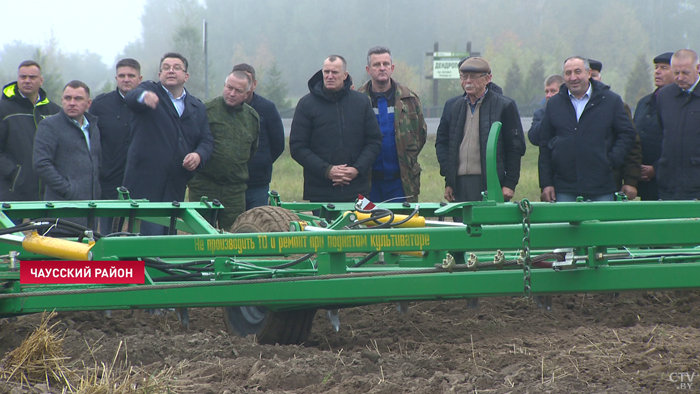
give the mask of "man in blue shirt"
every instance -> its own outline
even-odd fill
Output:
[[[127,104],[134,114],[131,123],[131,143],[129,147],[123,184],[130,192],[131,198],[144,198],[154,202],[184,201],[186,186],[196,170],[204,166],[213,153],[213,138],[210,132],[205,105],[186,91],[184,86],[189,77],[187,59],[178,53],[166,53],[160,61],[159,82],[145,81],[126,95]],[[160,235],[167,234],[167,228],[156,224],[143,222],[141,226],[141,235]],[[170,233],[176,234],[175,229],[170,229]]]
[[[632,146],[636,137],[636,132],[619,95],[612,92],[608,86],[591,78],[590,66],[586,58],[575,56],[565,60],[563,69],[565,82],[559,93],[549,99],[542,122],[539,161],[539,176],[543,201],[572,202],[579,196],[595,201],[612,201],[617,188],[613,173],[613,168],[619,167]]]

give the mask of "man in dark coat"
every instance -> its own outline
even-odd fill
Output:
[[[456,100],[450,110],[450,124],[448,133],[439,133],[436,139],[436,150],[440,167],[440,172],[445,178],[445,189],[444,198],[448,201],[481,201],[481,192],[486,190],[486,146],[491,126],[496,121],[503,123],[497,147],[497,170],[502,193],[506,202],[513,197],[515,188],[519,180],[521,158],[525,151],[525,143],[519,114],[514,101],[489,89],[492,74],[488,60],[478,57],[471,57],[464,62],[460,68],[460,76],[466,95],[464,99]]]
[[[252,81],[251,89],[245,102],[257,112],[259,117],[260,129],[257,151],[248,163],[248,175],[247,188],[245,194],[245,209],[249,210],[259,206],[269,205],[269,187],[274,163],[284,151],[285,143],[284,127],[278,110],[274,103],[255,92],[257,84],[255,69],[248,64],[242,63],[234,66],[233,71],[241,70],[247,73]]]
[[[637,197],[637,186],[641,178],[642,152],[641,140],[637,134],[634,143],[625,158],[622,166],[613,169],[613,174],[615,178],[617,189],[621,191],[628,199],[632,200]],[[602,62],[588,58],[591,70],[591,79],[602,82]],[[632,112],[627,104],[623,102],[624,109],[633,122]]]
[[[663,130],[663,139],[661,157],[655,166],[659,189],[659,198],[666,200],[687,200],[700,199],[700,91],[698,87],[700,67],[697,54],[691,50],[683,49],[674,53],[671,60],[671,68],[675,78],[675,84],[667,85],[659,91],[657,98],[657,108],[659,121]]]
[[[659,123],[656,105],[658,91],[663,87],[674,83],[674,79],[670,64],[673,53],[668,52],[658,56],[653,59],[655,66],[654,83],[657,88],[654,92],[640,99],[636,107],[634,115],[634,122],[638,135],[641,140],[643,158],[641,169],[641,179],[637,186],[639,197],[643,200],[659,200],[658,186],[653,165],[658,161],[661,155],[663,132]]]
[[[301,98],[296,108],[290,134],[290,154],[304,169],[304,199],[314,202],[354,202],[358,194],[368,195],[370,190],[370,178],[371,168],[381,148],[382,135],[369,99],[364,94],[351,90],[351,81],[346,70],[347,66],[345,59],[337,55],[333,55],[324,60],[323,69],[316,73],[308,82],[310,93]]]
[[[60,107],[48,99],[45,91],[41,88],[43,81],[40,65],[33,61],[24,61],[19,65],[17,81],[5,85],[2,91],[2,98],[0,102],[0,201],[38,201],[43,199],[43,191],[39,178],[32,169],[33,144],[37,126],[43,119],[60,111]]]
[[[549,99],[542,122],[539,161],[539,176],[543,201],[553,202],[558,201],[562,202],[575,201],[578,195],[593,201],[612,201],[617,188],[612,169],[620,166],[635,141],[636,132],[619,95],[610,91],[608,86],[591,78],[590,67],[586,58],[576,56],[565,59],[564,66],[565,86],[562,86],[559,93]]]
[[[126,95],[127,106],[135,113],[131,123],[131,142],[128,152],[123,185],[130,191],[131,198],[145,198],[154,202],[184,201],[186,186],[196,170],[204,166],[213,153],[213,139],[209,130],[205,105],[186,91],[184,84],[188,80],[187,61],[182,55],[175,53],[166,53],[160,61],[159,82],[145,81]],[[143,222],[140,231],[144,235],[160,235],[167,234],[167,228],[155,224]]]
[[[106,200],[113,200],[118,198],[117,188],[122,185],[126,163],[126,158],[129,145],[130,124],[132,116],[132,112],[126,104],[125,98],[126,94],[141,84],[140,65],[135,59],[126,58],[119,61],[116,66],[116,74],[115,79],[118,87],[112,92],[101,94],[92,101],[89,112],[98,117],[98,124],[100,131],[102,153],[100,173],[101,199]],[[104,235],[111,232],[113,218],[100,218],[100,230]]]
[[[44,199],[48,201],[77,200],[97,200],[100,196],[99,174],[100,144],[100,135],[96,118],[86,112],[91,103],[89,87],[82,82],[73,80],[65,86],[62,97],[62,110],[57,114],[44,119],[39,125],[35,137],[33,155],[33,167],[36,174],[46,186]],[[71,218],[70,221],[84,226],[88,224],[86,218]]]
[[[451,120],[451,109],[455,102],[466,97],[466,92],[458,96],[455,96],[447,100],[444,106],[437,130],[436,134],[445,138],[449,138],[449,127]],[[495,93],[499,94],[503,94],[503,91],[501,87],[492,82],[487,85],[487,89]],[[463,57],[458,64],[458,68],[468,59]],[[437,151],[437,144],[436,149]]]
[[[533,115],[530,129],[527,135],[530,142],[534,145],[539,146],[540,136],[540,130],[542,118],[544,117],[545,107],[543,107],[536,110]],[[545,105],[548,100],[559,92],[560,88],[564,83],[564,79],[561,75],[556,74],[548,76],[544,83],[545,93]]]

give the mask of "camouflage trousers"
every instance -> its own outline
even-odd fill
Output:
[[[189,202],[199,202],[202,196],[207,196],[209,201],[216,199],[223,203],[224,209],[219,211],[218,216],[218,228],[229,231],[239,215],[245,211],[245,196],[246,184],[240,185],[236,184],[232,185],[220,185],[210,182],[193,179],[188,186],[189,188]]]

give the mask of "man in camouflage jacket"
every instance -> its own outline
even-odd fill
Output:
[[[398,83],[391,78],[394,68],[390,50],[385,47],[373,47],[368,52],[366,70],[371,79],[358,90],[369,95],[382,133],[382,150],[373,165],[370,200],[377,202],[389,201],[394,202],[417,202],[420,191],[420,178],[421,168],[418,162],[418,156],[426,141],[427,128],[423,115],[419,97],[407,87]]]
[[[199,201],[202,196],[207,196],[209,200],[218,199],[225,207],[218,215],[218,224],[220,228],[228,231],[240,214],[245,211],[245,195],[248,172],[247,163],[257,151],[259,131],[259,117],[256,111],[244,102],[251,87],[252,81],[244,71],[234,71],[226,78],[223,95],[206,103],[207,116],[211,133],[214,139],[214,152],[206,167],[199,171],[189,183],[189,201]]]

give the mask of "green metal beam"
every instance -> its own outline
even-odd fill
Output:
[[[262,256],[308,253],[356,253],[378,251],[396,252],[405,251],[444,251],[516,250],[522,247],[523,230],[521,225],[490,226],[455,228],[407,229],[343,230],[324,232],[249,234],[189,235],[173,237],[128,237],[100,239],[92,250],[96,260],[103,257],[118,256],[124,259],[136,257],[156,256],[163,257]],[[663,220],[611,222],[588,221],[575,224],[562,223],[548,224],[533,224],[531,228],[531,247],[536,249],[573,248],[594,246],[605,247],[636,247],[666,245],[698,245],[700,230],[700,221],[693,219]]]
[[[0,295],[0,316],[33,313],[48,310],[83,310],[179,307],[204,307],[246,305],[264,305],[274,309],[303,308],[330,305],[351,305],[414,300],[435,300],[487,296],[518,296],[523,294],[523,275],[520,270],[497,271],[386,275],[363,277],[350,277],[346,275],[319,276],[314,278],[279,281],[261,280],[249,282],[228,282],[143,286],[118,289],[104,289],[92,293],[88,290],[71,290],[33,294],[16,297],[12,295]],[[700,263],[681,264],[605,267],[556,272],[550,269],[534,269],[532,275],[533,294],[553,294],[595,292],[686,289],[699,287]]]
[[[532,203],[533,208],[530,218],[531,223],[580,222],[593,220],[608,221],[665,219],[682,218],[700,218],[700,201],[629,201],[625,202],[591,202],[551,203]],[[468,224],[514,224],[522,222],[523,214],[517,204],[504,204],[492,205],[480,203],[464,204],[464,222]]]

